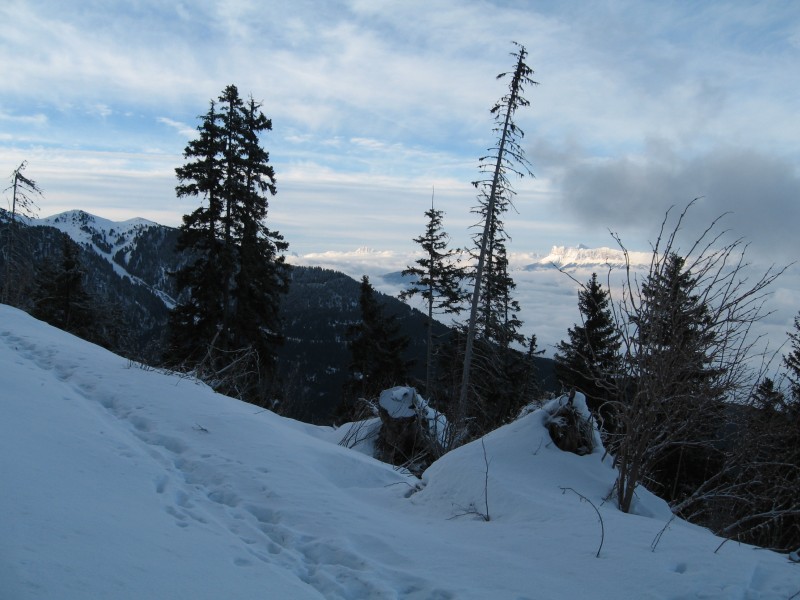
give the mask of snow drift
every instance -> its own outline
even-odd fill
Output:
[[[447,454],[428,469],[421,481],[357,452],[336,445],[341,431],[294,422],[220,395],[190,379],[146,369],[39,322],[17,310],[0,305],[0,476],[0,598],[75,598],[441,598],[788,598],[800,589],[800,567],[777,554],[729,542],[715,555],[720,540],[703,530],[676,520],[670,523],[653,551],[652,544],[671,516],[663,502],[641,490],[635,515],[623,515],[607,500],[615,474],[599,450],[583,457],[559,451],[548,439],[545,412],[536,411],[478,441]],[[605,539],[599,559],[600,523],[594,510],[568,487],[595,504],[603,520]],[[469,508],[486,506],[491,520],[483,520]]]

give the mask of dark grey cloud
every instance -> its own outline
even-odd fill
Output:
[[[797,240],[797,228],[800,221],[800,174],[795,166],[786,159],[747,149],[717,149],[692,158],[684,158],[667,145],[652,144],[643,157],[574,162],[565,168],[560,182],[565,206],[583,223],[602,226],[617,231],[653,236],[670,206],[676,214],[693,199],[698,198],[685,224],[686,237],[695,235],[723,213],[729,213],[720,222],[720,228],[729,230],[732,236],[744,238],[750,245],[749,253],[761,257],[772,257],[780,264],[800,259],[800,245]]]

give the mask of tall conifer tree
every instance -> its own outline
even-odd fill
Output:
[[[408,267],[402,272],[403,276],[415,277],[410,286],[399,295],[402,300],[418,294],[422,297],[426,305],[428,318],[427,329],[426,394],[432,394],[433,345],[432,333],[433,318],[435,314],[457,314],[463,310],[464,293],[460,286],[464,270],[457,265],[458,250],[449,248],[449,236],[442,228],[443,211],[434,209],[432,201],[431,208],[424,213],[428,220],[425,233],[412,240],[421,246],[424,254],[413,266]]]
[[[562,383],[576,388],[585,394],[590,408],[595,414],[604,402],[614,397],[615,380],[619,374],[620,362],[619,356],[620,338],[610,311],[608,293],[597,280],[597,274],[593,273],[588,283],[578,294],[578,304],[582,325],[577,324],[568,330],[569,341],[562,341],[558,344],[555,356],[555,374]],[[607,422],[607,413],[602,416]]]
[[[691,293],[698,287],[696,278],[685,266],[685,259],[673,252],[667,256],[664,268],[648,277],[641,288],[642,306],[641,314],[633,317],[631,321],[637,328],[638,345],[641,350],[637,359],[640,370],[647,371],[657,364],[659,370],[664,370],[673,383],[664,390],[667,400],[698,396],[710,401],[717,396],[712,382],[720,373],[710,365],[710,359],[707,354],[714,343],[715,331],[711,328],[712,322],[709,307],[701,296]]]
[[[402,357],[410,342],[409,338],[401,333],[399,323],[396,318],[385,314],[382,306],[375,296],[375,292],[367,276],[363,276],[360,289],[359,303],[361,314],[360,321],[348,329],[348,343],[351,353],[351,378],[347,385],[350,400],[375,397],[384,389],[405,383],[409,364]]]
[[[189,142],[184,153],[187,163],[175,170],[180,184],[176,188],[177,197],[198,197],[202,205],[184,218],[177,247],[187,253],[188,263],[175,274],[182,299],[171,315],[169,361],[190,366],[203,362],[213,381],[246,354],[249,359],[232,391],[250,400],[263,400],[264,386],[272,370],[277,345],[281,342],[279,315],[280,296],[288,290],[288,269],[282,254],[288,246],[280,234],[267,228],[268,197],[276,193],[274,171],[260,142],[260,134],[271,129],[271,121],[263,115],[258,104],[251,98],[246,102],[241,99],[235,86],[229,85],[201,119],[197,138]]]
[[[208,346],[215,341],[222,324],[225,301],[222,282],[226,278],[223,256],[227,250],[222,239],[224,163],[220,155],[223,147],[222,131],[215,104],[212,100],[209,110],[201,119],[197,137],[189,142],[183,154],[189,162],[175,169],[180,184],[175,188],[177,197],[198,197],[202,204],[191,213],[184,215],[176,249],[187,253],[189,263],[175,273],[177,290],[181,290],[183,297],[170,316],[170,340],[167,361],[176,364],[194,365],[207,354]]]
[[[648,475],[652,486],[660,486],[659,492],[669,501],[680,500],[684,492],[680,482],[707,477],[708,473],[692,474],[692,469],[705,469],[713,450],[709,443],[718,436],[723,408],[722,400],[726,390],[726,370],[713,363],[720,330],[703,295],[700,280],[687,266],[684,258],[672,251],[662,258],[643,283],[640,290],[641,304],[629,319],[634,331],[635,351],[628,366],[633,369],[629,389],[621,390],[625,404],[626,431],[618,449],[617,458],[622,465],[620,472],[626,476],[635,467]],[[617,480],[619,504],[625,511],[629,509],[634,487],[627,479],[622,487]],[[636,413],[643,413],[652,426],[636,427]]]
[[[513,296],[516,285],[508,269],[508,260],[504,236],[501,232],[491,241],[489,253],[486,260],[481,295],[481,305],[476,324],[477,333],[486,341],[496,345],[503,350],[508,349],[512,343],[524,344],[526,338],[520,331],[522,323],[518,316],[521,309],[519,303]]]

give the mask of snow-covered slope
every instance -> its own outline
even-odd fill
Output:
[[[117,269],[119,274],[130,276],[121,265],[114,261],[113,257],[120,251],[124,252],[130,248],[142,230],[152,227],[160,227],[160,225],[142,218],[136,218],[121,222],[115,222],[78,210],[73,210],[39,219],[32,220],[30,224],[52,226],[64,232],[77,242],[92,247],[97,254],[105,258]]]
[[[39,219],[29,220],[32,225],[51,226],[65,233],[76,242],[89,248],[109,263],[119,277],[128,277],[133,281],[148,288],[170,308],[175,302],[164,290],[162,285],[153,285],[141,279],[129,266],[133,256],[144,235],[152,229],[164,230],[163,226],[143,218],[135,218],[119,222],[113,221],[78,210],[73,210]],[[167,265],[154,265],[155,270],[163,272],[156,278],[161,281],[166,277]]]
[[[0,476],[0,599],[276,598],[546,599],[551,598],[712,598],[785,599],[800,590],[800,566],[774,553],[728,542],[715,554],[720,540],[701,529],[677,521],[670,524],[654,551],[650,546],[670,515],[663,503],[642,490],[636,515],[624,515],[604,500],[615,476],[600,452],[583,457],[562,453],[550,444],[539,411],[485,437],[488,477],[479,441],[452,452],[433,465],[420,482],[366,456],[335,445],[342,432],[298,423],[219,395],[193,380],[145,369],[30,318],[22,312],[0,305]],[[599,559],[600,523],[591,505],[561,488],[570,488],[590,499],[602,515],[605,537]],[[470,514],[471,506],[484,511],[487,489],[490,522]]]

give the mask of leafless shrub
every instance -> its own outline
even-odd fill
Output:
[[[269,408],[270,383],[257,350],[251,345],[235,349],[220,348],[217,343],[221,330],[220,328],[211,342],[206,348],[206,354],[190,368],[187,374],[201,381],[219,393],[265,407]]]
[[[633,273],[628,252],[618,235],[613,234],[626,258],[625,279],[621,296],[612,301],[611,305],[622,339],[622,371],[616,383],[617,400],[613,403],[621,430],[612,442],[618,474],[616,489],[618,506],[625,512],[630,511],[636,488],[650,477],[666,456],[677,461],[680,473],[682,453],[701,448],[714,453],[719,442],[718,431],[724,419],[724,403],[740,403],[747,399],[767,362],[760,336],[752,336],[752,326],[768,315],[763,309],[769,286],[786,268],[772,268],[751,280],[745,255],[747,247],[740,238],[726,243],[716,220],[683,251],[679,246],[677,237],[693,201],[678,217],[674,227],[668,231],[669,210],[662,223],[646,278],[640,281]],[[679,496],[677,475],[671,490],[662,490],[666,495]]]
[[[353,448],[363,442],[377,437],[379,432],[380,426],[370,421],[378,416],[378,408],[374,401],[363,398],[359,398],[357,402],[355,411],[356,419],[351,423],[346,426],[347,430],[339,442],[339,445],[348,448]]]

